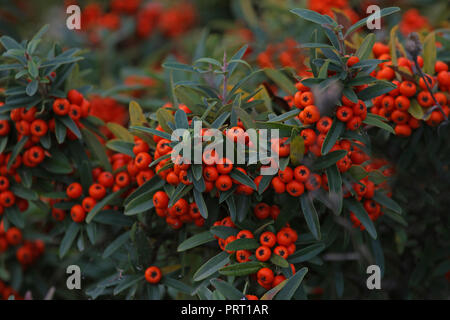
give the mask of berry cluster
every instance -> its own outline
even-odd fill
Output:
[[[201,227],[205,224],[205,220],[202,216],[196,203],[194,202],[189,203],[188,201],[183,198],[178,200],[170,207],[168,206],[169,202],[169,198],[166,192],[161,190],[156,192],[153,196],[153,202],[157,215],[162,218],[165,218],[167,224],[174,229],[179,229],[186,223],[194,223],[196,226]]]
[[[81,18],[82,31],[86,32],[91,43],[96,44],[100,42],[100,33],[103,28],[113,32],[120,29],[123,21],[131,16],[135,22],[135,34],[140,38],[147,38],[156,32],[160,32],[165,36],[171,38],[179,36],[189,30],[195,24],[196,16],[194,6],[188,2],[177,3],[169,7],[165,7],[162,2],[154,1],[144,4],[139,0],[111,0],[108,6],[104,7],[98,3],[91,3],[84,7],[82,11]]]
[[[78,182],[74,182],[67,186],[66,191],[67,197],[64,201],[72,202],[79,201],[70,208],[70,214],[73,221],[79,223],[84,221],[87,213],[89,213],[95,205],[109,194],[125,189],[128,189],[121,197],[125,197],[154,176],[154,170],[148,167],[149,162],[144,162],[145,156],[150,157],[147,152],[149,148],[148,144],[140,138],[135,137],[135,145],[132,150],[136,154],[135,158],[122,153],[117,153],[113,154],[108,158],[113,172],[106,171],[99,167],[93,168],[92,173],[94,183],[89,186],[88,190],[83,190],[82,185]],[[67,213],[63,210],[53,205],[59,202],[58,200],[52,200],[52,216],[58,221],[63,221]],[[104,209],[109,208],[108,204]]]
[[[261,232],[256,235],[252,231],[245,229],[240,231],[235,235],[230,235],[225,239],[215,236],[221,249],[234,256],[235,260],[239,263],[245,263],[251,261],[260,261],[268,265],[263,267],[256,273],[256,279],[259,285],[268,290],[285,280],[285,276],[281,274],[275,275],[273,271],[267,263],[271,259],[272,255],[277,255],[286,259],[297,250],[295,243],[298,238],[298,233],[288,225],[279,230],[278,232],[266,231]],[[239,239],[254,239],[258,238],[259,246],[254,251],[250,250],[238,250],[234,251],[226,249],[227,245]],[[236,227],[231,218],[228,216],[216,222],[212,226],[222,226],[234,228]],[[271,211],[269,206],[264,203],[259,203],[255,208],[255,214],[262,209],[257,208],[265,207],[262,210]],[[273,206],[275,213],[275,218],[279,210],[277,206]],[[291,272],[295,273],[295,267],[290,263]]]
[[[424,121],[428,126],[434,127],[438,125],[448,117],[450,113],[450,109],[447,104],[448,100],[446,93],[450,91],[450,74],[447,64],[441,61],[436,61],[434,69],[436,75],[431,75],[425,74],[424,78],[421,77],[415,78],[411,75],[418,73],[417,72],[414,62],[404,57],[400,57],[397,61],[397,65],[393,66],[392,61],[385,62],[379,65],[379,70],[374,70],[372,75],[378,78],[391,81],[397,87],[388,93],[377,97],[373,99],[373,106],[370,110],[370,112],[381,116],[393,122],[395,126],[396,135],[405,137],[410,136],[413,130],[419,128]],[[386,60],[391,60],[389,47],[381,43],[375,43],[373,50],[374,55],[379,59]],[[419,68],[423,68],[423,59],[418,57]],[[394,67],[398,68],[399,72],[396,73]],[[441,106],[436,108],[437,103]]]
[[[29,240],[24,240],[23,237],[22,231],[16,227],[10,227],[5,232],[4,224],[3,220],[0,223],[0,254],[4,253],[10,248],[15,247],[15,255],[18,262],[25,268],[26,268],[32,264],[44,253],[45,249],[45,245],[43,241],[38,239],[33,241]]]

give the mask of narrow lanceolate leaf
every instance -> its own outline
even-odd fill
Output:
[[[126,204],[125,208],[124,213],[127,216],[135,215],[139,213],[145,212],[153,208],[154,207],[153,200],[153,196],[154,192],[147,192],[138,196]]]
[[[424,41],[424,54],[423,58],[424,62],[423,67],[423,71],[427,74],[433,74],[435,71],[435,65],[437,57],[436,40],[435,32],[430,32],[426,37]]]
[[[210,259],[197,270],[193,277],[194,281],[200,281],[205,279],[212,275],[229,262],[229,254],[225,252],[221,252],[215,256]]]
[[[294,8],[296,9],[289,10],[293,13],[304,19],[315,23],[320,25],[325,24],[329,24],[336,25],[336,22],[335,22],[329,17],[308,9]]]
[[[319,170],[327,168],[335,164],[347,154],[347,150],[337,150],[332,152],[331,152],[321,156],[314,162],[312,166],[313,170]]]
[[[402,213],[402,209],[395,201],[388,197],[384,194],[378,191],[375,191],[375,193],[373,197],[373,200],[377,202],[381,205],[395,212],[400,214]]]
[[[170,111],[166,109],[161,108],[157,110],[156,114],[158,121],[159,125],[162,127],[165,132],[172,133],[173,130],[172,129],[168,124],[169,123],[174,123],[174,117]]]
[[[122,194],[126,189],[124,188],[109,195],[104,198],[96,204],[88,214],[86,218],[86,223],[88,223],[89,224],[92,220],[103,208],[114,200]]]
[[[289,158],[290,160],[293,165],[299,165],[304,156],[305,151],[304,138],[299,134],[291,137],[290,149],[290,153]]]
[[[356,52],[356,56],[361,60],[365,60],[365,59],[369,58],[371,51],[372,53],[372,48],[375,42],[376,37],[374,33],[369,33],[364,39],[362,43]]]
[[[208,209],[206,205],[205,201],[203,197],[203,194],[196,189],[193,189],[194,198],[195,202],[196,203],[201,215],[204,219],[207,219],[208,217]]]
[[[321,238],[320,225],[318,215],[313,203],[313,201],[309,198],[307,194],[303,194],[300,198],[300,200],[301,208],[309,229],[313,235],[315,239],[320,240]]]
[[[111,171],[111,165],[107,156],[105,147],[103,146],[97,138],[94,133],[93,133],[89,130],[83,127],[82,132],[83,138],[90,150],[96,157],[99,161],[104,169],[107,171]]]
[[[102,258],[104,259],[110,256],[119,249],[129,240],[130,236],[130,231],[128,231],[118,237],[112,242],[110,243],[103,253]]]
[[[178,252],[182,252],[196,247],[201,245],[215,240],[214,236],[212,235],[210,231],[207,231],[200,233],[193,236],[187,239],[180,244],[177,249]]]
[[[316,243],[309,246],[303,248],[295,252],[291,255],[290,255],[288,259],[289,263],[301,263],[309,260],[315,257],[325,249],[326,247],[324,243],[320,242],[321,243]]]
[[[327,134],[325,139],[322,145],[321,151],[322,155],[324,155],[328,153],[334,145],[338,139],[344,131],[345,127],[344,123],[336,119],[333,122],[331,127]]]
[[[235,288],[235,287],[221,279],[212,279],[210,282],[217,290],[229,300],[241,300],[244,296],[244,294]]]
[[[164,276],[161,282],[163,283],[163,284],[176,290],[182,292],[186,294],[191,295],[193,288],[183,282],[180,281],[167,276],[165,278]]]
[[[20,139],[18,143],[14,146],[10,156],[9,160],[7,164],[7,169],[9,170],[11,166],[14,162],[16,158],[22,150],[28,140],[28,137],[22,137],[24,138]]]
[[[341,214],[343,201],[342,200],[342,180],[340,172],[335,164],[326,169],[326,173],[328,182],[329,190],[329,194],[330,200],[333,204],[333,212],[338,215]]]
[[[133,151],[133,147],[136,145],[132,142],[116,139],[112,139],[107,142],[106,145],[107,148],[120,153],[126,154],[132,157],[136,156],[135,155]]]
[[[106,124],[107,128],[114,134],[116,138],[126,141],[130,142],[134,142],[134,138],[132,134],[125,128],[119,124],[112,122],[110,122]]]
[[[272,254],[270,260],[273,264],[283,268],[288,268],[289,266],[289,265],[288,261],[279,255],[275,254]]]
[[[164,139],[171,140],[171,135],[163,131],[158,130],[141,126],[130,126],[130,130],[142,131],[143,132],[158,136]]]
[[[278,300],[290,300],[300,286],[303,279],[308,271],[308,268],[304,267],[298,271],[291,277],[284,281],[287,281],[283,288],[280,291],[276,296],[275,299]]]
[[[289,94],[294,95],[297,90],[296,90],[295,86],[291,80],[285,75],[281,72],[277,70],[273,69],[267,69],[269,68],[265,69],[264,70],[264,71],[269,78],[274,82],[284,91]]]
[[[144,279],[144,275],[129,275],[122,278],[119,283],[114,289],[113,294],[116,295],[136,284]]]
[[[388,124],[384,122],[377,117],[373,116],[373,114],[368,114],[366,118],[363,122],[363,123],[381,128],[393,134],[395,134],[395,132],[393,128]]]
[[[220,269],[219,272],[220,274],[228,276],[244,276],[255,273],[264,266],[264,263],[263,263],[256,261],[250,261],[248,262],[247,262],[231,264]]]
[[[250,239],[244,238],[242,239],[237,239],[232,242],[228,243],[225,249],[228,251],[245,250],[249,250],[258,248],[260,245],[257,240],[253,239]]]
[[[345,207],[346,207],[352,212],[353,212],[358,219],[365,228],[369,234],[373,239],[377,239],[377,233],[373,223],[364,207],[363,206],[360,202],[355,200],[356,199],[345,199],[344,202]]]
[[[72,245],[72,244],[76,237],[81,227],[80,223],[72,222],[66,232],[61,242],[59,249],[59,254],[60,258],[64,257]]]
[[[256,184],[254,182],[249,176],[238,170],[234,169],[233,170],[230,174],[230,177],[249,187],[255,190],[257,190]]]

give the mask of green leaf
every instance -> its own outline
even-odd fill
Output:
[[[337,24],[330,17],[322,15],[314,11],[308,9],[304,9],[296,8],[289,11],[299,16],[304,19],[315,23],[320,25],[325,24],[330,24],[335,26]]]
[[[240,171],[236,169],[233,169],[230,173],[230,177],[249,187],[253,189],[253,190],[257,190],[256,184],[254,182],[249,176]]]
[[[124,204],[125,205],[129,204],[132,200],[145,193],[152,192],[154,192],[163,187],[165,183],[165,181],[161,179],[158,175],[154,175],[151,179],[147,181],[133,192],[125,199]]]
[[[68,116],[62,116],[64,117],[59,117],[59,121],[60,119],[62,123],[79,139],[81,139],[81,133],[78,127],[72,119]]]
[[[7,169],[9,170],[14,162],[16,158],[22,150],[28,140],[28,137],[23,137],[22,139],[18,141],[18,143],[14,146],[9,160],[7,164]]]
[[[322,145],[321,151],[322,155],[326,155],[331,149],[344,131],[345,127],[344,123],[340,121],[336,118],[333,122],[331,127],[326,136],[324,141]]]
[[[189,127],[189,125],[186,113],[182,109],[178,109],[175,113],[175,118],[174,116],[175,124],[177,129],[188,129]]]
[[[64,142],[66,135],[67,131],[66,127],[60,120],[56,119],[55,120],[55,134],[58,144],[62,144]]]
[[[365,178],[368,174],[368,173],[362,166],[358,165],[352,165],[348,171],[351,176],[356,180],[359,181]]]
[[[369,113],[363,123],[374,126],[378,127],[387,131],[395,135],[395,132],[393,128],[388,124],[382,121],[371,113]]]
[[[119,236],[107,246],[103,253],[102,258],[104,259],[110,256],[116,251],[119,249],[129,240],[130,236],[130,231],[128,231]]]
[[[288,268],[289,266],[289,265],[288,261],[279,255],[275,254],[272,254],[270,260],[273,264],[283,268]]]
[[[435,65],[437,57],[436,40],[436,34],[435,32],[431,32],[425,37],[423,45],[423,70],[426,74],[433,75],[435,72]]]
[[[346,32],[344,36],[344,39],[356,30],[364,25],[366,25],[369,19],[373,20],[375,18],[380,18],[397,12],[401,9],[397,7],[387,7],[389,8],[384,8],[379,11],[379,17],[376,12],[365,18],[360,20],[351,26]]]
[[[375,34],[373,33],[369,33],[364,39],[360,46],[358,48],[356,52],[356,56],[358,57],[360,61],[369,58],[370,55],[372,51],[372,48],[375,42],[376,38]]]
[[[134,157],[135,155],[133,151],[133,147],[136,145],[132,142],[130,142],[122,140],[117,139],[113,139],[111,140],[110,140],[106,143],[106,147],[114,151],[125,154],[130,155],[128,156]]]
[[[39,82],[37,80],[33,80],[27,85],[26,90],[26,94],[29,96],[33,96],[37,91]]]
[[[110,122],[106,124],[107,128],[113,133],[116,138],[126,141],[134,143],[134,138],[132,134],[125,128],[119,124],[118,123]]]
[[[238,231],[237,229],[231,227],[221,226],[215,226],[210,229],[210,232],[214,235],[218,236],[220,238],[225,239],[230,236],[233,235],[237,235]]]
[[[6,50],[15,49],[22,50],[24,49],[22,45],[12,38],[8,36],[4,36],[0,37],[0,42]]]
[[[231,264],[220,269],[219,272],[220,274],[228,276],[233,276],[240,277],[255,273],[264,266],[264,264],[260,262],[256,261],[251,261],[247,262]]]
[[[39,196],[38,196],[37,192],[32,189],[23,187],[22,185],[12,185],[10,188],[10,190],[16,195],[14,196],[18,196],[21,198],[28,200],[38,200]]]
[[[365,228],[369,234],[373,239],[377,239],[377,233],[373,223],[368,214],[363,206],[360,202],[353,199],[345,199],[344,202],[345,207],[347,207],[350,211],[354,213],[355,215]]]
[[[299,250],[298,250],[288,257],[289,264],[290,263],[300,263],[311,260],[324,250],[326,247],[324,243],[320,242],[319,242],[303,248]]]
[[[178,291],[190,295],[192,294],[193,288],[189,286],[183,282],[180,281],[167,276],[166,276],[162,278],[161,283]]]
[[[210,259],[197,270],[193,277],[194,282],[195,281],[200,281],[205,279],[217,272],[220,268],[230,262],[228,253],[224,252],[221,252],[215,256]]]
[[[145,122],[146,124],[146,120],[141,107],[136,101],[131,101],[129,104],[130,125],[131,126],[142,126]]]
[[[229,60],[228,70],[230,77],[238,65],[238,60],[242,59],[242,58],[247,50],[248,46],[249,45],[245,44],[232,56],[230,62]]]
[[[159,125],[162,127],[165,132],[172,133],[172,129],[168,124],[169,122],[174,123],[174,117],[170,111],[166,109],[161,108],[157,110],[156,114]]]
[[[61,242],[59,249],[59,254],[60,258],[63,258],[70,248],[80,230],[81,226],[79,223],[73,222],[69,225],[69,226],[65,233],[65,234]]]
[[[305,151],[304,138],[299,134],[294,134],[295,130],[294,129],[292,136],[291,135],[290,149],[290,153],[289,158],[292,164],[295,165],[299,165],[304,156]]]
[[[336,150],[334,151],[323,155],[316,159],[312,166],[312,170],[321,170],[329,167],[335,164],[347,154],[347,150]]]
[[[129,275],[122,278],[119,283],[114,289],[113,294],[116,295],[136,284],[139,282],[144,280],[145,276],[143,275]]]
[[[97,203],[91,210],[88,214],[86,218],[86,223],[90,223],[97,214],[108,204],[114,200],[122,194],[126,189],[122,189],[110,194]]]
[[[332,209],[334,214],[338,215],[341,214],[343,201],[342,200],[343,196],[342,195],[342,180],[340,172],[337,167],[337,165],[332,165],[326,169],[326,173],[328,182],[330,198],[335,205]]]
[[[190,72],[197,72],[194,67],[185,64],[173,62],[167,62],[162,64],[162,67],[166,69],[174,70],[178,70]]]
[[[308,271],[308,268],[304,267],[298,271],[291,277],[284,281],[287,281],[283,288],[280,291],[276,296],[275,299],[278,300],[290,300],[300,286],[300,285],[303,280],[303,279]]]
[[[204,231],[206,232],[199,233],[187,239],[180,244],[177,249],[178,252],[182,252],[193,248],[201,245],[215,240],[214,236],[212,235],[210,231]]]
[[[207,219],[208,217],[208,209],[205,203],[202,193],[197,190],[198,189],[193,189],[193,193],[195,202],[196,203],[201,215],[204,219]]]
[[[125,208],[124,213],[127,216],[135,215],[139,213],[145,212],[153,208],[154,207],[153,200],[153,196],[154,192],[148,192],[138,196],[126,204]]]
[[[291,80],[281,72],[277,70],[273,69],[266,68],[264,71],[266,75],[282,89],[282,90],[291,95],[294,95],[297,91],[295,86]]]
[[[423,119],[425,114],[423,109],[419,104],[416,99],[411,99],[411,103],[409,109],[408,107],[408,112],[416,119],[421,120]]]
[[[46,160],[41,163],[41,166],[51,173],[60,174],[69,174],[73,172],[73,169],[67,157],[61,152],[55,150],[53,151],[52,152],[52,156],[47,158]]]
[[[395,88],[390,84],[389,84],[384,81],[378,81],[374,84],[368,87],[359,92],[358,93],[357,95],[361,100],[366,101],[370,100],[374,98],[390,92],[391,91]],[[370,115],[372,114],[367,114]]]
[[[402,212],[402,209],[395,201],[388,197],[384,194],[379,191],[375,191],[373,198],[373,200],[377,202],[383,206],[399,214],[403,213]]]
[[[261,194],[265,191],[270,184],[273,178],[273,176],[269,175],[263,175],[258,186],[258,193]]]
[[[25,226],[25,218],[23,214],[18,210],[17,206],[11,206],[13,207],[9,207],[5,208],[6,217],[10,223],[11,222],[14,225],[20,229],[23,229]]]
[[[212,279],[210,282],[215,288],[229,300],[241,300],[245,295],[230,284],[220,279]]]
[[[236,221],[237,215],[237,211],[235,202],[234,197],[235,196],[230,196],[225,199],[227,200],[225,200],[228,207],[230,216],[232,220],[232,221]]]
[[[318,215],[313,203],[313,201],[309,198],[307,194],[304,193],[300,198],[300,200],[301,208],[309,229],[313,235],[315,239],[320,240],[321,238],[320,225]]]
[[[168,206],[169,207],[173,206],[176,202],[184,196],[191,190],[193,189],[193,185],[189,185],[179,184],[170,198]]]
[[[82,128],[82,131],[83,139],[86,143],[92,154],[94,154],[99,161],[103,168],[107,171],[112,171],[110,162],[106,153],[106,149],[105,148],[91,131],[85,128]]]
[[[245,238],[241,239],[237,239],[227,244],[228,245],[224,249],[228,251],[245,250],[249,250],[258,248],[260,245],[257,240],[248,238]]]

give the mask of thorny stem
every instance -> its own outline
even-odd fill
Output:
[[[228,63],[226,57],[226,51],[224,51],[223,64],[222,68],[222,72],[224,72],[223,88],[222,99],[222,105],[224,105],[226,104],[227,86],[227,76],[226,71],[228,67]]]

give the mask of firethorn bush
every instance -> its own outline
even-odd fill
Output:
[[[3,52],[0,75],[0,296],[4,299],[52,298],[107,299],[244,299],[253,300],[327,298],[448,298],[450,271],[448,216],[449,164],[448,128],[450,79],[448,67],[449,30],[433,29],[424,16],[411,8],[400,23],[392,19],[403,12],[397,7],[384,7],[379,14],[390,28],[377,35],[364,29],[368,19],[363,8],[353,8],[345,1],[308,1],[308,8],[272,10],[264,1],[255,9],[250,1],[235,1],[233,9],[249,28],[228,26],[221,32],[195,29],[206,20],[191,2],[113,1],[106,6],[91,2],[82,9],[82,29],[62,36],[62,44],[47,37],[49,24],[22,42],[7,34],[0,37]],[[66,287],[66,267],[78,264],[83,274],[83,288],[75,293]],[[381,268],[382,290],[370,291],[366,286],[367,266],[376,264]],[[252,149],[265,145],[264,155],[255,158]],[[88,49],[76,49],[67,38],[76,38],[77,45]],[[183,141],[192,142],[174,157]],[[266,23],[254,21],[258,13]],[[145,66],[135,62],[146,57]],[[199,159],[192,158],[199,149]]]

